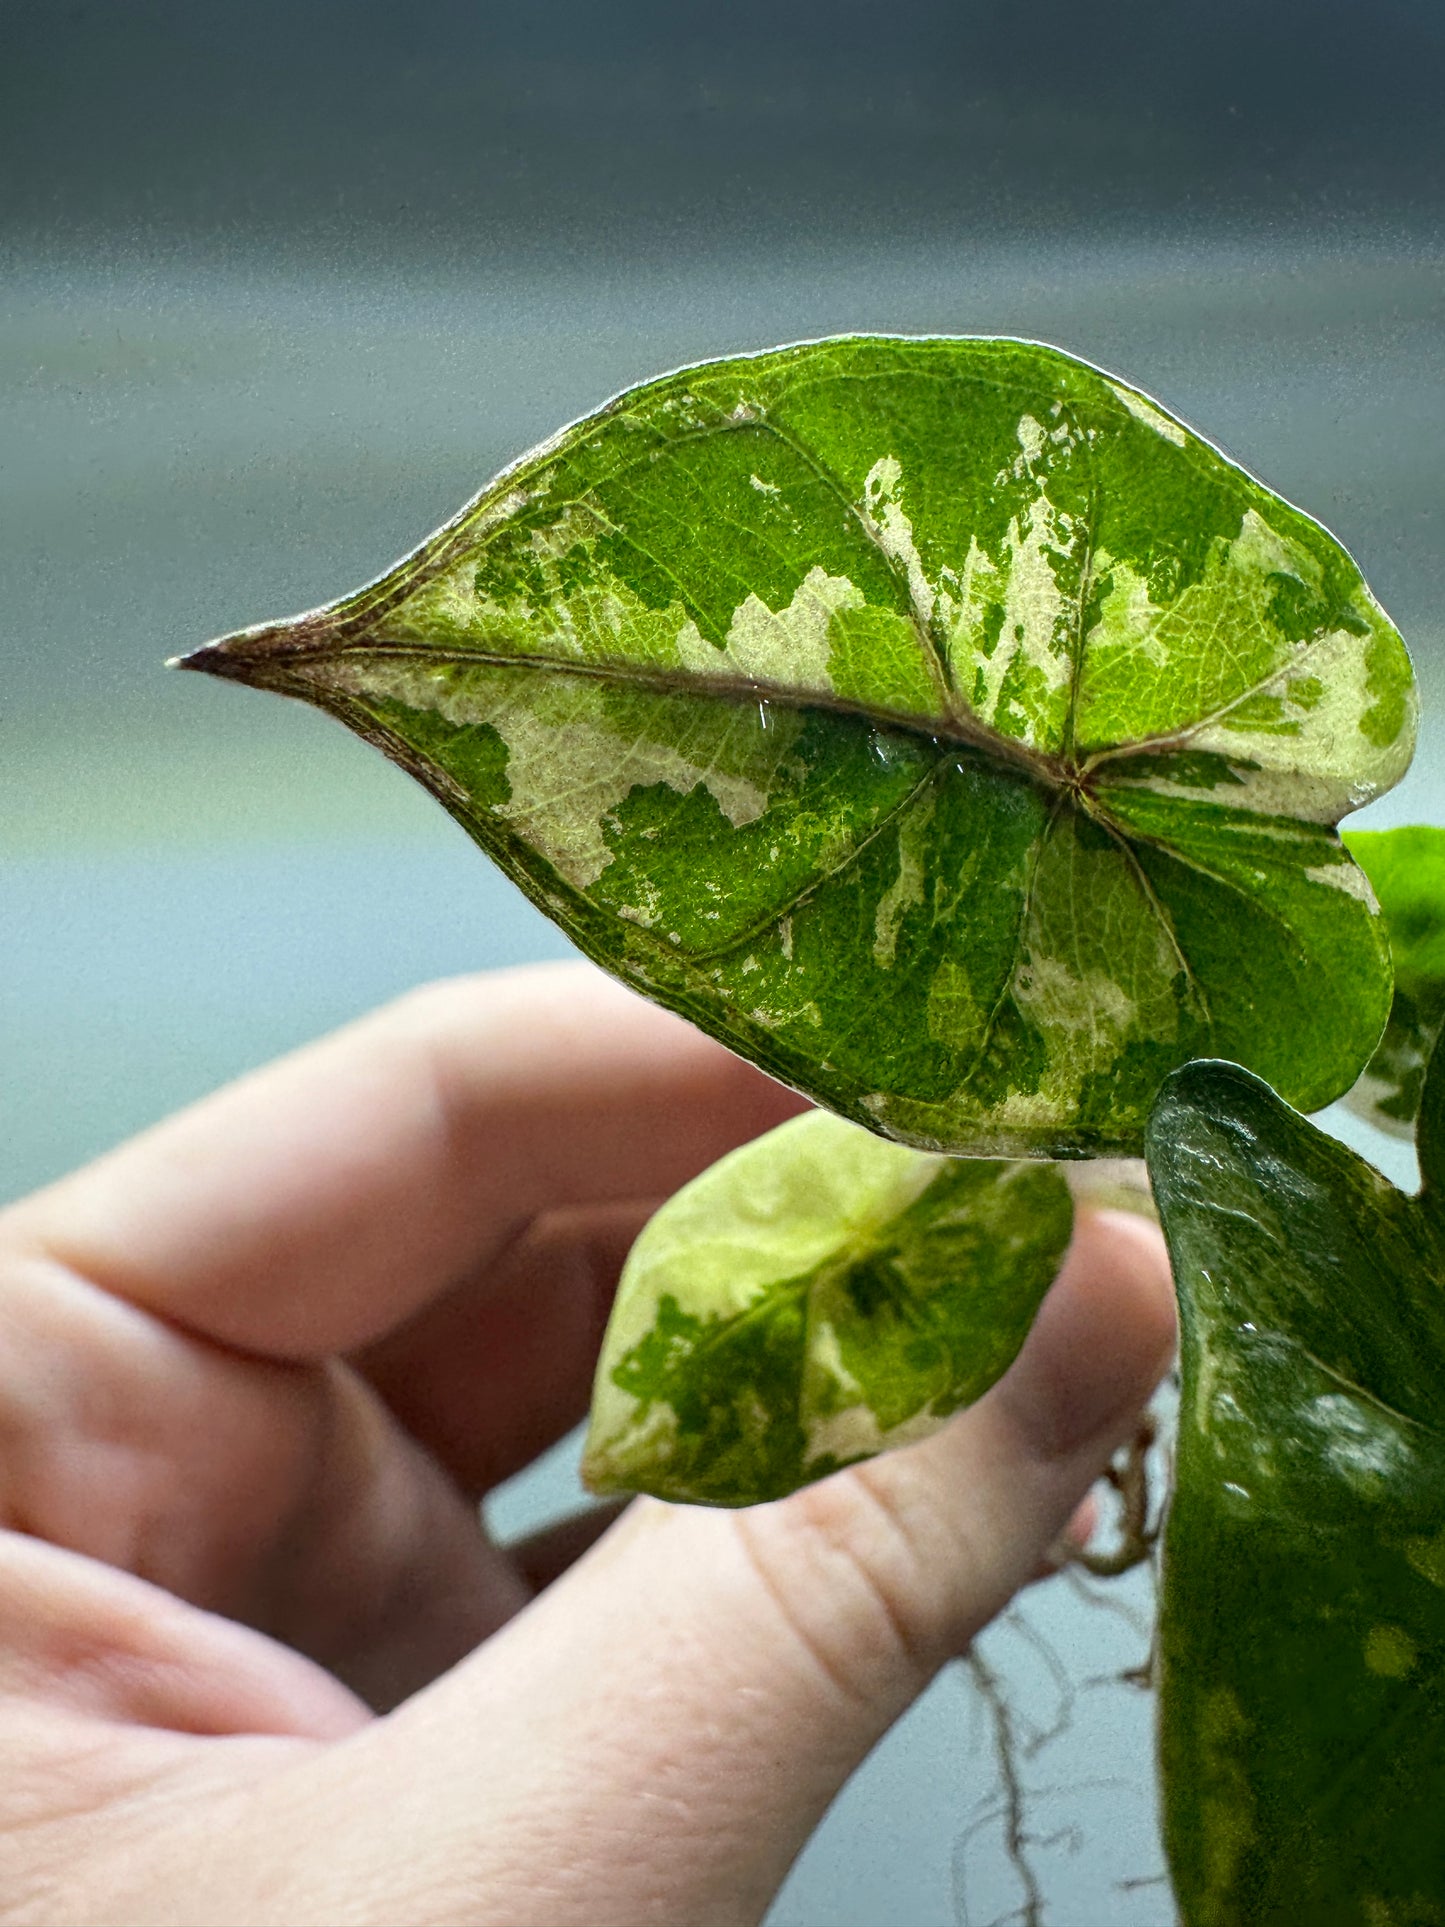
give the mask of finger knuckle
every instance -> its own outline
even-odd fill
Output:
[[[947,1584],[941,1584],[934,1526],[925,1501],[879,1467],[856,1467],[806,1488],[776,1505],[737,1515],[751,1561],[809,1660],[843,1693],[869,1702],[917,1691],[953,1650]]]

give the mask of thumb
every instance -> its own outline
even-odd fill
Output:
[[[372,1804],[355,1777],[386,1788],[387,1826],[362,1829],[350,1864],[368,1904],[362,1918],[626,1927],[652,1921],[708,1927],[757,1919],[842,1783],[932,1678],[1038,1570],[1043,1555],[1133,1423],[1171,1356],[1175,1320],[1161,1238],[1142,1220],[1104,1212],[1082,1216],[1070,1254],[1017,1362],[991,1392],[932,1439],[838,1474],[785,1500],[735,1514],[641,1502],[560,1582],[452,1674],[331,1756],[349,1775],[351,1823]],[[397,1835],[398,1789],[406,1788],[406,1866],[387,1865],[381,1849]]]

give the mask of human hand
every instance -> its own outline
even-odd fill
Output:
[[[0,1921],[15,1923],[466,1923],[698,1927],[756,1920],[844,1779],[934,1675],[1031,1577],[1168,1364],[1174,1321],[1161,1240],[1139,1219],[1082,1213],[1069,1257],[1018,1362],[990,1394],[933,1438],[746,1513],[636,1503],[573,1565],[595,1527],[571,1525],[504,1552],[479,1529],[477,1500],[580,1418],[615,1278],[630,1241],[660,1199],[735,1144],[783,1120],[800,1102],[687,1027],[578,966],[437,985],[248,1080],[0,1216],[0,1671],[6,1768],[0,1786]]]

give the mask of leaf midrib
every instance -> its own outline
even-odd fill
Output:
[[[987,757],[1015,773],[1030,777],[1053,792],[1073,786],[1074,770],[1061,758],[999,732],[973,715],[952,711],[946,716],[928,716],[866,704],[826,690],[803,689],[759,678],[741,678],[617,662],[588,662],[535,653],[505,652],[448,643],[445,648],[379,636],[365,642],[310,650],[304,648],[268,659],[294,670],[308,662],[383,658],[389,661],[415,661],[431,667],[470,666],[523,671],[611,683],[648,694],[762,704],[782,709],[831,713]],[[247,680],[264,680],[267,657],[249,662]]]

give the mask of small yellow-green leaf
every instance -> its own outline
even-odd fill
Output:
[[[1161,1747],[1167,1844],[1185,1927],[1440,1927],[1445,1921],[1445,1176],[1445,1063],[1437,1049],[1421,1107],[1422,1193],[1409,1198],[1236,1065],[1193,1063],[1166,1082],[1149,1125],[1149,1166],[1182,1307],[1182,1384],[1176,1486],[1166,1534],[1159,1648]]]
[[[1394,995],[1386,1031],[1374,1056],[1347,1099],[1353,1110],[1394,1135],[1409,1136],[1417,1115],[1424,1069],[1445,1020],[1445,829],[1413,826],[1378,832],[1350,831],[1343,841],[1368,877],[1385,918],[1394,968]]]
[[[722,1160],[665,1204],[645,1228],[627,1261],[597,1372],[583,1475],[596,1492],[640,1490],[681,1501],[737,1506],[774,1498],[853,1461],[927,1434],[993,1384],[1016,1354],[1069,1241],[1073,1208],[1062,1174],[1052,1165],[950,1159],[889,1144],[842,1120],[816,1112],[792,1121]]]
[[[701,365],[634,389],[521,460],[433,538],[374,584],[322,611],[242,633],[194,654],[189,665],[317,702],[409,769],[590,957],[842,1115],[919,1147],[997,1156],[1135,1152],[1160,1078],[1203,1053],[1240,1057],[1309,1109],[1348,1089],[1376,1044],[1388,1010],[1389,969],[1374,904],[1332,826],[1401,775],[1413,749],[1415,691],[1405,647],[1338,543],[1136,390],[1056,350],[1017,341],[853,337]]]

